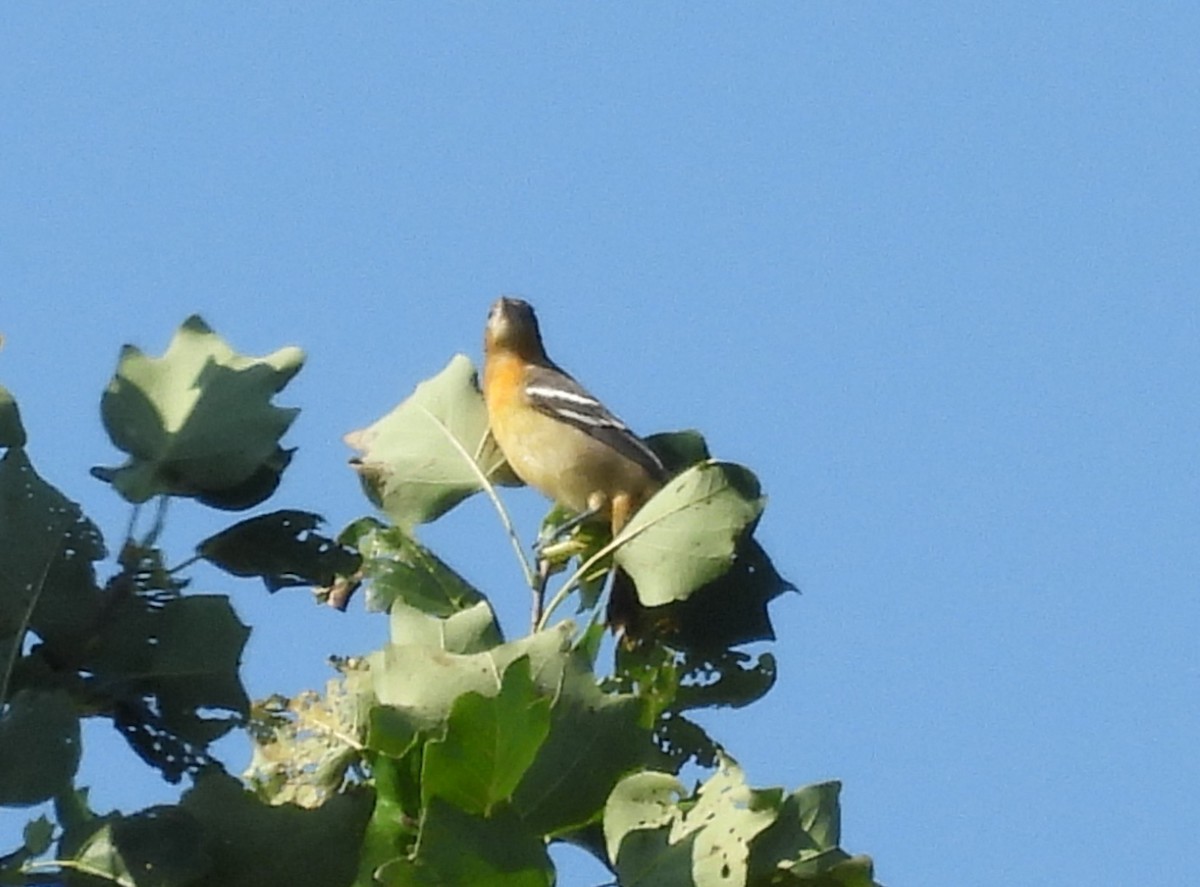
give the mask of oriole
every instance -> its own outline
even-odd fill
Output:
[[[533,308],[521,299],[501,298],[490,308],[485,331],[484,391],[491,432],[514,473],[527,484],[584,519],[595,517],[607,521],[614,536],[665,481],[667,474],[659,458],[637,435],[547,355]],[[636,606],[631,580],[618,571],[610,597],[609,622],[628,623]]]

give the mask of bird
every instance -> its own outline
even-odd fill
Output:
[[[490,307],[485,328],[483,390],[491,433],[513,472],[521,480],[576,516],[559,530],[559,534],[584,521],[604,521],[615,537],[638,509],[662,487],[668,477],[662,461],[648,445],[600,401],[548,356],[533,307],[525,300],[502,296]],[[639,605],[631,578],[617,569],[607,612],[615,631],[633,634]]]

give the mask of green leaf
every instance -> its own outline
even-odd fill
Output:
[[[488,418],[474,366],[467,357],[457,354],[440,374],[419,384],[406,400],[370,427],[346,434],[346,442],[361,454],[351,463],[359,474],[369,498],[405,529],[436,519],[482,487],[481,475],[496,483],[513,483],[512,475],[488,431]]]
[[[529,659],[521,656],[505,669],[499,693],[491,697],[468,692],[456,700],[450,713],[444,738],[430,743],[425,749],[422,788],[426,799],[440,797],[470,813],[489,814],[497,804],[510,798],[517,785],[534,759],[550,728],[551,698],[538,692],[532,680]]]
[[[457,701],[467,693],[491,699],[501,693],[505,671],[518,658],[528,657],[532,682],[538,696],[552,698],[549,732],[512,796],[513,809],[534,830],[545,835],[574,828],[595,818],[619,777],[644,761],[652,750],[640,700],[629,694],[606,694],[599,691],[585,655],[572,650],[573,626],[565,622],[546,631],[475,654],[452,654],[436,643],[394,643],[369,658],[374,690],[381,705],[372,710],[367,745],[394,757],[406,755],[422,737],[445,736]]]
[[[364,791],[342,792],[317,809],[308,810],[289,805],[271,806],[260,801],[225,774],[204,775],[184,796],[179,806],[202,826],[212,862],[204,877],[186,883],[191,887],[344,887],[352,882],[357,870],[359,849],[373,801]]]
[[[644,440],[659,458],[669,475],[673,476],[698,463],[710,460],[711,455],[704,437],[697,430],[684,430],[680,431],[655,433]]]
[[[410,606],[435,616],[446,617],[475,606],[484,599],[483,595],[428,549],[399,527],[386,527],[371,519],[365,519],[350,526],[339,535],[339,541],[357,548],[362,558],[362,577],[368,582],[367,605],[369,610],[381,611],[390,609],[395,601],[402,601]]]
[[[508,810],[502,809],[486,818],[473,815],[435,798],[423,818],[416,852],[412,857],[400,858],[381,866],[376,875],[378,882],[385,887],[448,887],[452,885],[470,885],[474,887],[547,887],[554,883],[553,870],[543,840]]]
[[[75,504],[38,476],[23,449],[9,449],[0,462],[0,567],[0,647],[19,646],[25,629],[32,628],[42,639],[61,653],[74,655],[83,635],[92,629],[99,612],[100,594],[95,585],[93,562],[104,557],[105,549],[100,533]],[[5,686],[5,660],[0,662],[0,695]]]
[[[0,447],[21,447],[25,446],[27,438],[19,413],[17,403],[8,389],[0,384]]]
[[[511,662],[523,656],[529,656],[534,683],[542,693],[555,693],[559,686],[568,660],[571,626],[566,623],[517,641],[473,654],[454,654],[437,643],[410,642],[393,643],[368,657],[374,692],[380,703],[394,708],[390,715],[381,716],[373,711],[368,746],[379,749],[405,748],[416,734],[442,734],[456,699],[468,692],[494,697],[501,688],[501,677]]]
[[[86,662],[89,669],[103,678],[103,684],[119,699],[146,699],[157,715],[152,723],[142,723],[151,730],[145,742],[163,745],[163,731],[190,744],[204,746],[245,720],[250,705],[239,675],[240,658],[250,631],[236,616],[227,597],[219,595],[197,595],[156,602],[137,595],[128,598],[113,612],[111,624]],[[165,760],[158,762],[174,766],[179,763]],[[138,734],[127,732],[127,739]]]
[[[127,817],[116,818],[97,829],[82,846],[71,867],[86,873],[101,876],[125,887],[172,887],[176,885],[196,883],[211,867],[211,858],[204,848],[202,830],[192,816],[177,806],[157,806]]]
[[[496,647],[503,641],[494,613],[486,600],[481,600],[469,608],[443,618],[434,616],[398,600],[392,604],[389,618],[391,642],[396,645],[419,645],[458,654],[481,653]]]
[[[269,402],[301,368],[304,354],[295,347],[284,348],[260,359],[239,355],[197,316],[192,316],[179,328],[162,358],[149,357],[133,346],[123,347],[116,372],[102,399],[102,419],[113,444],[131,457],[122,467],[94,469],[93,474],[111,483],[126,500],[139,503],[161,494],[198,498],[218,508],[241,509],[261,502],[273,491],[290,456],[278,443],[299,411],[275,407]]]
[[[23,830],[23,850],[31,857],[39,856],[49,850],[52,842],[55,829],[54,825],[46,816],[42,815],[26,824]]]
[[[868,856],[852,857],[840,847],[840,782],[825,782],[801,788],[784,799],[775,822],[755,837],[751,844],[750,883],[800,887],[874,887],[873,866]]]
[[[47,693],[23,691],[16,694],[9,705],[0,714],[0,806],[30,806],[48,800],[69,787],[79,764],[80,750],[79,718],[69,696],[62,692]]]
[[[552,708],[550,732],[513,796],[514,809],[534,829],[544,834],[564,833],[599,818],[606,798],[621,776],[646,762],[653,751],[649,731],[644,725],[643,701],[633,695],[601,692],[584,654],[576,652],[567,661],[558,695]]]
[[[644,882],[645,872],[663,869],[678,870],[680,860],[670,848],[691,840],[691,879],[674,883],[694,884],[698,887],[724,887],[746,883],[751,841],[777,819],[779,792],[756,792],[746,785],[740,768],[730,759],[722,757],[718,771],[699,787],[696,798],[686,802],[672,801],[671,795],[679,793],[677,782],[642,773],[627,778],[616,790],[605,812],[605,832],[609,854],[623,885],[627,880]],[[640,838],[626,849],[627,839],[637,834]],[[647,830],[659,831],[658,836],[638,835]],[[660,863],[654,855],[666,853],[667,859]]]
[[[610,860],[615,862],[618,858],[622,842],[632,831],[663,828],[670,825],[677,812],[678,802],[687,794],[683,785],[674,775],[652,771],[645,771],[630,775],[619,782],[608,797],[604,810],[603,828],[607,853]]]
[[[695,590],[725,573],[733,562],[738,543],[751,530],[761,513],[765,502],[754,475],[744,467],[729,463],[710,461],[692,467],[670,481],[636,513],[614,541],[619,544],[613,559],[634,578],[641,603],[649,607],[687,599]]]
[[[285,587],[302,586],[329,586],[338,576],[353,573],[362,563],[359,555],[315,531],[323,520],[318,514],[294,510],[281,510],[242,521],[202,541],[197,547],[198,554],[233,575],[260,577],[271,593]]]

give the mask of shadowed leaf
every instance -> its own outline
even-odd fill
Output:
[[[487,818],[470,814],[435,798],[423,817],[415,853],[410,858],[399,858],[381,866],[376,874],[377,882],[385,887],[448,887],[452,885],[470,885],[474,887],[547,887],[554,883],[553,870],[542,839],[532,832],[510,811],[502,810]]]
[[[105,556],[105,546],[97,528],[83,515],[79,507],[38,476],[23,449],[12,448],[0,461],[0,648],[19,642],[23,631],[30,627],[49,645],[66,654],[74,654],[84,635],[94,627],[100,605],[100,593],[96,587],[93,562]],[[0,660],[0,693],[4,690],[6,660]]]
[[[291,510],[282,510],[242,521],[202,541],[197,547],[198,554],[235,576],[260,577],[269,591],[296,586],[329,586],[337,576],[350,574],[358,569],[361,559],[357,554],[315,531],[322,521],[320,516],[310,512]]]
[[[80,734],[79,719],[74,706],[67,694],[21,691],[0,714],[0,806],[29,806],[49,799],[69,787],[79,763],[80,751]]]
[[[258,800],[231,777],[215,774],[202,777],[184,796],[179,806],[202,827],[208,845],[220,850],[212,853],[211,864],[203,877],[186,883],[191,887],[345,887],[353,881],[358,862],[358,850],[371,809],[371,798],[367,792],[354,791],[338,794],[321,807],[310,810],[288,805],[270,806]]]
[[[23,447],[26,443],[26,434],[21,421],[17,404],[12,395],[6,387],[0,385],[0,447]]]

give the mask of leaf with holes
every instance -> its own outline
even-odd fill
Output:
[[[202,541],[197,547],[197,554],[233,575],[261,578],[269,591],[273,592],[285,587],[331,585],[336,577],[348,575],[358,570],[362,560],[355,552],[316,532],[323,519],[315,513],[295,510],[281,510],[242,521]]]
[[[56,652],[72,657],[94,626],[99,613],[101,595],[95,584],[93,562],[105,557],[105,546],[98,530],[76,505],[37,474],[23,449],[12,448],[0,460],[0,574],[0,648],[19,646],[25,631],[31,629]],[[8,659],[0,661],[0,694],[6,685]]]

